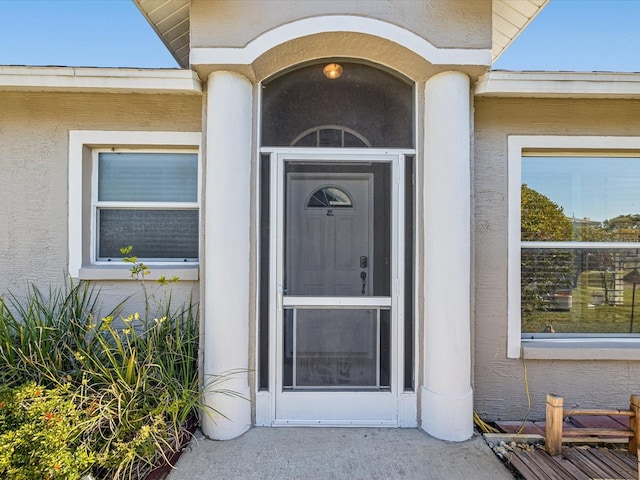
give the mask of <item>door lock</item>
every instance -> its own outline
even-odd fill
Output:
[[[362,271],[360,275],[360,277],[362,281],[362,288],[361,292],[363,296],[366,292],[366,281],[367,275],[365,271]]]
[[[361,268],[363,269],[368,267],[368,257],[366,256],[361,256],[359,260],[360,269]]]

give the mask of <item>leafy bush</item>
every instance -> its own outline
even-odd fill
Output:
[[[155,315],[151,315],[145,290],[146,313],[126,316],[121,315],[124,301],[103,318],[99,312],[99,292],[87,282],[69,283],[44,295],[33,285],[24,299],[13,295],[0,298],[0,379],[4,385],[0,413],[0,443],[4,446],[0,460],[0,476],[18,479],[54,478],[77,479],[90,472],[95,479],[123,479],[144,478],[155,466],[164,461],[180,448],[188,419],[198,416],[201,405],[197,366],[198,344],[198,309],[192,302],[173,308],[170,294],[158,305]]]
[[[67,479],[78,478],[91,467],[95,461],[95,457],[80,440],[77,426],[83,415],[70,392],[70,384],[49,390],[30,382],[20,387],[0,392],[0,446],[0,477],[16,480]]]

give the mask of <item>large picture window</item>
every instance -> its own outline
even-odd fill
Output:
[[[640,151],[619,144],[635,140],[595,137],[588,137],[592,148],[585,148],[578,137],[511,137],[510,142],[510,223],[512,240],[510,244],[510,355],[516,356],[515,328],[521,342],[553,342],[557,340],[580,339],[585,342],[606,339],[633,339],[640,336],[640,289],[636,290],[640,282]]]

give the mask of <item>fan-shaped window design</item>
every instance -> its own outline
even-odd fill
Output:
[[[371,143],[363,136],[357,132],[348,128],[335,125],[326,125],[307,129],[299,135],[291,142],[291,146],[304,147],[327,147],[342,148],[349,147],[354,148],[371,147]]]
[[[307,208],[353,208],[353,203],[351,198],[348,193],[339,187],[333,186],[323,186],[312,193],[307,202]]]

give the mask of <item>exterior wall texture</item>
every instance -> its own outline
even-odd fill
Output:
[[[485,419],[523,420],[527,412],[524,370],[522,360],[507,359],[507,215],[508,211],[507,196],[508,165],[507,142],[508,135],[555,135],[634,136],[640,131],[640,100],[570,99],[502,99],[481,97],[475,99],[475,133],[473,186],[474,232],[474,294],[475,298],[474,337],[474,375],[475,409]],[[543,419],[545,412],[545,394],[554,393],[565,398],[565,405],[587,408],[592,407],[628,408],[629,395],[639,390],[640,363],[630,361],[612,361],[526,360],[526,369],[531,401],[530,420]]]
[[[191,0],[191,47],[241,47],[263,33],[281,25],[300,19],[323,15],[350,14],[382,20],[402,27],[424,38],[436,47],[449,48],[491,48],[491,37],[492,5],[490,0],[475,1],[461,0],[437,0],[415,1],[411,0],[363,2],[355,0],[337,1],[307,0],[292,2],[284,0],[265,2],[258,0],[243,0],[231,2],[220,0]]]
[[[63,284],[68,263],[68,238],[67,229],[69,130],[118,130],[201,131],[201,96],[170,95],[0,92],[0,174],[2,184],[0,194],[0,294],[10,291],[20,295],[30,282],[45,289],[50,285],[57,286]],[[131,281],[121,282],[99,282],[105,307],[111,300],[120,301],[132,291]],[[180,282],[172,288],[178,298],[193,290],[197,298],[198,289],[194,282]]]

